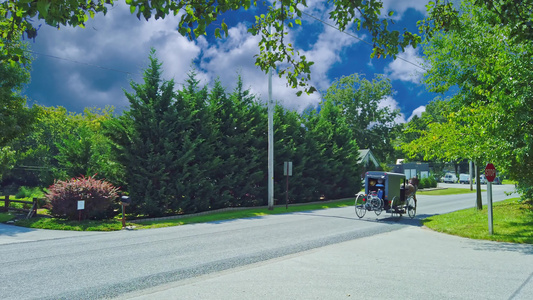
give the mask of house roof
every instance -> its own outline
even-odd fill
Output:
[[[370,149],[360,149],[359,152],[359,159],[358,163],[363,164],[367,164],[370,162],[371,162],[377,167],[379,167],[379,164],[377,160],[373,154]]]

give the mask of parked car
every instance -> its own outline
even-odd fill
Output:
[[[455,174],[450,173],[446,173],[444,177],[441,177],[441,181],[445,183],[454,183],[458,182],[458,180]]]
[[[468,174],[460,174],[459,177],[459,183],[464,184],[469,184],[470,182],[470,175]]]
[[[495,178],[492,183],[493,184],[497,185],[501,185],[502,183],[501,179],[499,178],[501,177],[495,177]],[[480,175],[480,183],[483,184],[487,184],[487,181],[485,175]]]

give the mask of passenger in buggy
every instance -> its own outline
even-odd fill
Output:
[[[415,206],[417,205],[416,192],[418,189],[418,185],[419,181],[416,175],[415,177],[411,178],[406,186],[406,193],[405,197],[408,198],[411,196],[412,196],[414,201],[415,201]]]

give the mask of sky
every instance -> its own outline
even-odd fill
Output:
[[[260,38],[247,33],[247,27],[252,23],[254,10],[229,13],[221,16],[229,26],[229,36],[220,40],[209,36],[192,41],[180,35],[177,30],[179,16],[168,16],[164,19],[144,21],[131,14],[127,5],[122,0],[118,0],[105,16],[100,14],[86,22],[86,28],[62,27],[58,29],[44,24],[39,30],[37,38],[29,44],[34,57],[31,75],[31,82],[25,89],[29,102],[47,106],[62,106],[73,112],[82,112],[84,108],[114,106],[117,113],[128,109],[129,103],[124,94],[124,90],[131,92],[130,81],[142,82],[142,72],[149,64],[148,56],[151,48],[156,49],[156,56],[163,65],[163,78],[167,80],[174,79],[176,88],[180,89],[190,70],[194,69],[202,85],[212,85],[217,77],[229,93],[234,89],[238,74],[242,76],[244,86],[266,103],[268,95],[268,76],[255,65],[254,55],[259,53],[258,42]],[[383,74],[390,79],[395,91],[393,95],[382,100],[382,105],[400,109],[402,114],[396,122],[407,122],[414,114],[419,115],[425,110],[425,105],[437,96],[427,91],[422,83],[424,62],[421,49],[409,47],[395,61],[391,58],[370,59],[372,47],[363,41],[370,42],[370,36],[362,31],[349,31],[355,38],[304,15],[301,25],[289,30],[288,39],[310,60],[315,62],[311,69],[311,83],[320,91],[309,95],[296,96],[296,91],[287,87],[285,79],[273,75],[273,99],[288,109],[301,111],[310,106],[318,106],[322,93],[338,78],[356,73],[364,75],[366,79],[372,80],[376,74]],[[384,11],[395,10],[395,27],[417,32],[416,22],[425,16],[427,0],[384,0]],[[321,0],[307,0],[308,6],[304,11],[316,18],[334,24],[328,17],[328,9]]]

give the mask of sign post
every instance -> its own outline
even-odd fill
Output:
[[[292,162],[284,162],[284,174],[286,177],[286,209],[288,209],[288,197],[289,179],[288,181],[289,176],[292,176]]]
[[[487,204],[488,210],[489,234],[492,235],[493,233],[493,219],[492,198],[492,183],[494,180],[496,176],[496,170],[493,164],[492,163],[488,163],[485,169],[485,175],[487,182],[487,196],[488,202]]]
[[[82,210],[84,210],[85,202],[84,200],[79,200],[81,201],[77,201],[77,209],[79,212],[79,220],[81,223]]]

